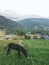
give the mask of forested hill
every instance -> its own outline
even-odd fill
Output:
[[[48,28],[49,30],[49,19],[41,18],[29,18],[25,19],[18,22],[26,29],[34,29],[32,28],[37,29],[47,29]]]
[[[8,32],[12,32],[13,31],[17,28],[21,28],[22,26],[16,22],[9,19],[5,17],[0,15],[0,29],[4,29],[8,31]]]

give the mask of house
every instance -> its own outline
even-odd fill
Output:
[[[5,30],[1,29],[0,30],[0,40],[6,39],[5,38]]]
[[[16,39],[16,35],[10,34],[9,35],[5,35],[5,39],[9,40],[13,40]]]
[[[20,35],[8,34],[10,35],[5,35],[5,39],[9,40],[13,40],[24,39],[24,35]]]
[[[30,34],[31,39],[40,39],[41,37],[41,35],[39,34]]]

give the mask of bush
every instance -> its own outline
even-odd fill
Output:
[[[25,39],[30,39],[31,37],[27,35],[25,35]]]

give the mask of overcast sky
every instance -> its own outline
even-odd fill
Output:
[[[0,0],[0,12],[6,12],[4,13],[11,12],[15,12],[15,14],[22,15],[36,15],[45,17],[49,17],[49,0]]]

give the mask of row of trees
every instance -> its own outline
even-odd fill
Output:
[[[49,35],[49,31],[45,30],[35,30],[31,31],[31,34],[38,34],[45,35]]]
[[[25,35],[26,33],[31,34],[38,34],[45,35],[49,35],[49,31],[41,30],[25,30],[22,28],[16,28],[15,30],[11,31],[8,32],[8,35],[10,33],[20,35]]]

